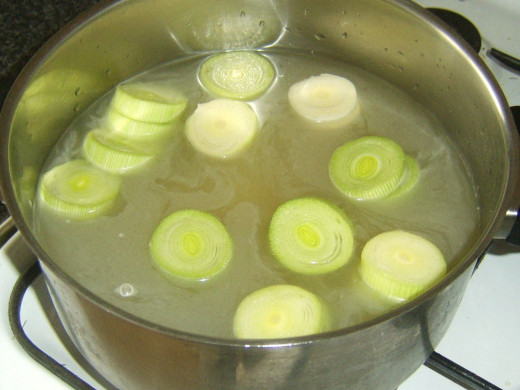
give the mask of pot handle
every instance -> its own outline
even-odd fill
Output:
[[[515,219],[513,226],[509,234],[505,240],[508,243],[515,246],[520,246],[520,205],[517,211],[513,212],[513,216]],[[520,106],[512,106],[511,110],[516,127],[520,133]]]

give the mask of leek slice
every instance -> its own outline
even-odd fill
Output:
[[[45,173],[42,177],[39,190],[42,201],[60,214],[68,218],[78,220],[85,220],[93,218],[105,213],[111,208],[119,192],[121,183],[119,178],[96,168],[84,160],[77,159],[55,167]]]
[[[161,221],[153,233],[150,242],[150,246],[152,257],[156,266],[166,275],[185,279],[202,281],[212,278],[225,269],[232,257],[233,247],[232,239],[224,226],[217,218],[210,214],[199,210],[187,209],[172,213]]]
[[[362,251],[361,257],[360,272],[363,280],[370,286],[388,298],[399,301],[405,301],[415,297],[438,281],[446,273],[447,267],[443,254],[436,245],[421,236],[400,230],[396,230],[379,234],[368,241]]]
[[[115,132],[130,139],[141,140],[147,140],[160,138],[168,135],[175,126],[175,122],[160,123],[146,122],[129,118],[112,108],[109,108],[106,117],[109,127]]]
[[[245,102],[227,99],[217,99],[207,103],[199,104],[194,112],[188,119],[185,127],[186,135],[192,146],[200,152],[212,157],[223,158],[234,157],[244,150],[251,142],[257,133],[259,128],[259,121],[253,109]]]
[[[404,166],[404,171],[403,176],[400,183],[398,187],[390,196],[392,198],[403,195],[412,189],[419,180],[420,173],[420,169],[418,164],[416,160],[412,157],[408,155],[405,155]]]
[[[321,274],[334,271],[346,264],[349,260],[352,254],[354,246],[354,237],[352,227],[346,215],[341,211],[323,200],[315,198],[299,198],[287,202],[278,207],[271,220],[269,231],[269,243],[274,256],[285,266],[295,272],[306,274]]]
[[[202,63],[199,72],[199,79],[202,85],[213,94],[219,97],[241,100],[250,100],[258,97],[266,91],[273,81],[275,73],[274,68],[268,59],[261,55],[253,52],[238,51],[217,54],[210,57]]]
[[[119,84],[116,89],[111,101],[111,107],[128,118],[145,122],[160,123],[168,123],[178,118],[183,112],[187,105],[187,101],[182,94],[175,90],[164,87],[151,82],[149,83],[141,83]]]
[[[291,107],[301,116],[312,121],[321,122],[336,121],[344,118],[355,112],[358,104],[357,92],[353,83],[346,78],[330,74],[323,74],[308,78],[294,84],[289,88],[288,97]]]
[[[106,171],[113,173],[125,173],[146,163],[154,157],[155,155],[141,150],[124,138],[119,137],[115,134],[98,130],[92,130],[86,135],[83,145],[83,151],[86,159],[94,165]]]
[[[385,198],[397,189],[403,176],[405,168],[405,154],[398,144],[389,139],[375,136],[368,136],[353,140],[336,149],[329,162],[329,172],[331,180],[336,187],[349,198],[360,200],[371,200]]]
[[[317,296],[306,290],[293,285],[272,285],[253,292],[242,300],[235,313],[233,324],[234,333],[237,338],[256,339],[266,339],[295,337],[315,334],[329,329],[329,313],[325,306]]]

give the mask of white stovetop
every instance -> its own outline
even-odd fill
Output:
[[[496,243],[496,251],[507,249],[510,253],[497,255],[488,253],[471,280],[460,307],[445,337],[436,351],[505,390],[520,390],[520,248],[516,250]],[[8,299],[13,285],[20,274],[32,261],[32,256],[18,234],[0,252],[0,337],[0,389],[10,390],[71,389],[69,387],[32,360],[15,341],[8,323],[7,312]],[[494,47],[520,59],[520,0],[417,0],[421,5],[452,9],[466,16],[476,24],[484,39],[484,48]],[[39,298],[44,287],[41,278],[29,291],[24,301],[22,313],[22,320],[26,332],[38,346],[88,382],[97,389],[105,389],[80,366],[59,341],[57,334],[42,310],[42,304]],[[460,390],[461,387],[423,366],[401,386],[398,390]],[[520,76],[501,68],[492,59],[484,58],[501,84],[511,106],[520,104]]]

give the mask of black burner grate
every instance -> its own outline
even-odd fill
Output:
[[[482,47],[482,39],[480,33],[473,23],[463,16],[450,10],[438,8],[429,8],[427,9],[451,27],[478,53]],[[487,49],[487,55],[513,71],[520,73],[520,60],[495,48]]]
[[[22,347],[33,359],[76,390],[96,390],[82,379],[59,363],[46,353],[37,347],[27,336],[23,328],[20,315],[24,296],[31,284],[42,274],[39,265],[36,261],[17,281],[11,294],[8,311],[11,328],[17,341]],[[431,369],[435,371],[466,389],[471,390],[502,390],[496,386],[443,356],[435,352],[433,352],[424,364]]]

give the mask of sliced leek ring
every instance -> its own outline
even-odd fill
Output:
[[[417,161],[412,157],[406,154],[404,162],[404,171],[403,176],[400,183],[398,187],[390,196],[390,198],[394,198],[403,195],[411,190],[415,186],[419,179],[420,173],[420,169]]]
[[[110,210],[119,192],[121,183],[120,179],[93,166],[84,160],[77,159],[55,167],[43,174],[40,184],[39,193],[43,202],[60,214],[68,218],[76,220],[87,220],[103,214]]]
[[[145,164],[156,156],[151,153],[142,151],[138,147],[131,143],[125,138],[119,137],[115,134],[98,129],[89,132],[85,138],[83,145],[83,152],[87,160],[94,165],[108,172],[115,173],[125,173]]]
[[[119,112],[113,108],[109,108],[106,117],[109,126],[112,131],[130,139],[139,140],[148,140],[161,138],[168,135],[174,128],[176,123],[174,122],[161,123],[145,122],[129,118]]]
[[[305,289],[292,285],[272,285],[256,291],[245,297],[238,306],[234,318],[233,325],[234,333],[237,338],[250,339],[270,339],[294,337],[309,335],[327,331],[330,325],[330,320],[328,310],[318,297]]]
[[[349,80],[340,76],[329,74],[323,74],[308,78],[294,84],[289,88],[288,97],[291,106],[299,115],[311,121],[320,122],[338,121],[356,112],[356,108],[358,104],[357,92],[353,83]]]
[[[213,94],[219,97],[241,100],[251,100],[260,96],[266,91],[273,82],[275,73],[273,66],[267,58],[255,52],[238,51],[217,54],[210,57],[202,63],[199,72],[199,80],[204,87]]]
[[[188,118],[185,128],[186,135],[188,140],[195,149],[202,153],[212,157],[221,158],[231,158],[238,155],[250,144],[257,134],[259,127],[259,121],[253,109],[246,103],[241,101],[226,99],[217,99],[207,103],[199,104],[193,114]]]
[[[130,83],[126,84],[119,84],[116,89],[111,101],[111,108],[117,111],[128,118],[144,122],[161,123],[168,123],[178,118],[184,111],[187,105],[187,101],[182,94],[175,90],[160,86],[155,83]]]
[[[231,259],[233,251],[233,245],[232,240],[224,225],[214,216],[203,211],[188,209],[175,212],[162,220],[153,233],[150,242],[151,253],[155,264],[161,272],[170,277],[192,280],[204,281],[214,277],[225,269]]]
[[[445,275],[447,268],[446,262],[442,253],[438,247],[428,240],[418,235],[400,230],[396,230],[379,234],[368,241],[362,251],[360,267],[360,273],[364,282],[384,296],[397,301],[406,301],[415,297],[430,287]]]
[[[390,139],[374,136],[367,136],[356,139],[345,144],[334,151],[329,163],[329,172],[332,183],[344,194],[348,197],[357,200],[370,200],[386,198],[397,189],[402,179],[405,169],[405,153],[399,145]]]
[[[298,198],[282,204],[275,212],[271,220],[269,231],[269,240],[271,251],[281,264],[295,272],[306,274],[321,274],[334,271],[345,265],[351,257],[354,246],[354,235],[350,222],[344,213],[327,202],[317,198]]]

